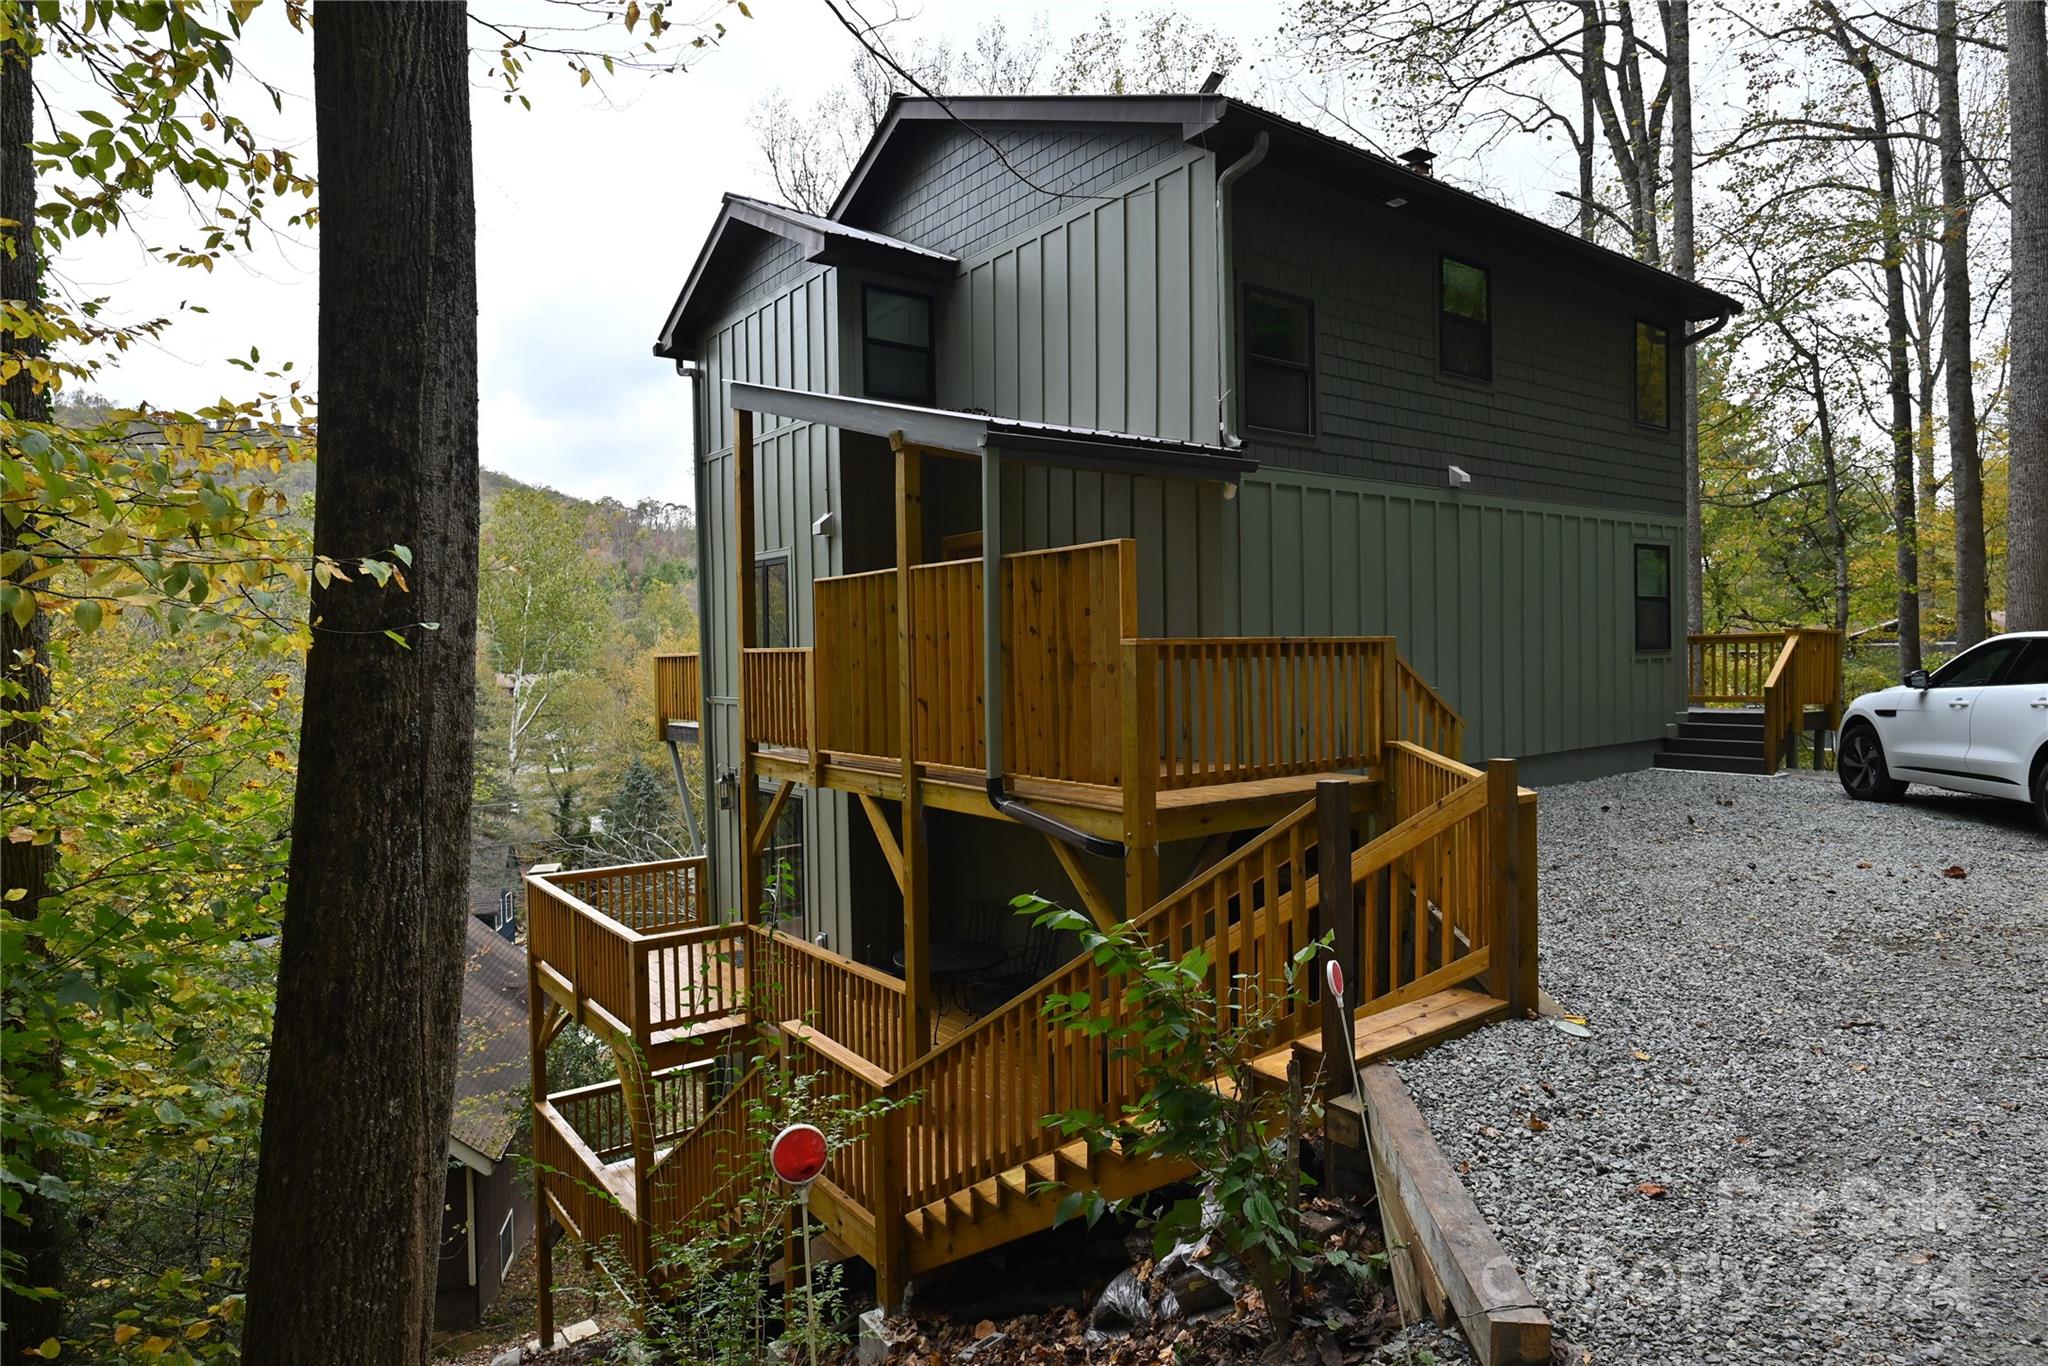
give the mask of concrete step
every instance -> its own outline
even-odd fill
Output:
[[[1761,712],[1719,711],[1708,709],[1690,709],[1679,714],[1679,724],[1708,727],[1720,730],[1734,730],[1762,732],[1765,723]]]
[[[1655,756],[1654,764],[1656,768],[1725,773],[1758,774],[1763,773],[1763,760],[1753,755],[1747,758],[1733,758],[1728,756],[1662,752]]]

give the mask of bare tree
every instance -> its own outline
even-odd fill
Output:
[[[314,40],[316,126],[322,193],[319,346],[322,388],[315,550],[405,545],[412,567],[409,594],[338,579],[314,591],[290,866],[250,1260],[245,1359],[270,1363],[393,1363],[426,1360],[455,1060],[469,851],[478,522],[476,279],[466,17],[462,6],[415,2],[321,7]]]
[[[1946,401],[1956,548],[1956,644],[1964,649],[1982,639],[1988,625],[1982,481],[1975,394],[1969,235],[1972,201],[1966,184],[1960,88],[1957,4],[1954,0],[1938,0],[1936,73],[1942,209],[1943,351],[1946,368]]]
[[[2044,32],[2044,8],[2034,0],[2008,0],[2005,9],[2008,28],[2007,61],[2012,147],[2012,284],[2007,553],[2007,628],[2015,630],[2048,629],[2048,32]]]

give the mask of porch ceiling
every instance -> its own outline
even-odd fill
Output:
[[[1005,458],[1066,467],[1237,484],[1259,464],[1241,453],[1216,446],[1129,433],[1096,430],[728,380],[728,402],[731,407],[883,437],[900,433],[907,444],[976,457],[993,447]]]

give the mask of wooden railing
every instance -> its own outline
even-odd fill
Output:
[[[622,1203],[619,1189],[607,1181],[605,1161],[581,1138],[572,1124],[551,1102],[542,1101],[534,1106],[533,1159],[537,1177],[588,1246],[613,1242],[637,1262],[645,1240],[635,1212]]]
[[[1464,725],[1461,717],[1443,698],[1404,658],[1397,664],[1393,732],[1387,739],[1411,742],[1454,760],[1462,759]]]
[[[576,893],[584,890],[606,900],[608,878],[630,884],[648,865],[527,877],[529,954],[574,986],[582,1023],[600,1025],[605,1033],[647,1044],[654,1033],[731,1016],[742,1008],[746,985],[744,963],[745,927],[711,924],[643,933],[602,912]]]
[[[1353,854],[1351,873],[1361,926],[1359,978],[1368,1001],[1390,1005],[1469,980],[1486,972],[1491,964],[1490,948],[1512,907],[1502,904],[1493,876],[1510,851],[1489,850],[1488,776],[1416,746],[1402,745],[1396,761],[1394,827]],[[1499,799],[1514,802],[1514,793]]]
[[[652,1227],[674,1231],[704,1210],[727,1208],[733,1203],[725,1197],[746,1187],[764,1152],[757,1111],[770,1096],[764,1064],[757,1064],[726,1093],[691,1131],[679,1138],[649,1172],[647,1182]]]
[[[1151,663],[1162,735],[1162,790],[1370,766],[1379,752],[1384,668],[1393,651],[1390,638],[1241,637],[1140,640],[1139,687]]]
[[[744,651],[742,667],[743,704],[750,741],[759,744],[807,750],[810,746],[812,697],[810,648],[758,648]]]
[[[750,929],[749,967],[753,993],[749,1008],[777,1021],[800,1021],[843,1045],[870,1062],[892,1073],[908,1062],[904,1042],[905,983],[900,979],[790,936],[757,926]]]
[[[1826,628],[1801,628],[1791,631],[1724,633],[1688,636],[1688,702],[1697,705],[1761,705],[1764,712],[1765,771],[1776,772],[1789,741],[1796,736],[1808,708],[1826,709],[1831,723],[1838,717],[1844,701],[1842,679],[1843,647],[1841,632]]]
[[[660,654],[654,657],[657,723],[658,736],[665,739],[669,722],[700,722],[702,713],[700,658],[698,654]]]
[[[643,934],[701,926],[710,922],[710,872],[708,856],[559,872],[546,875],[549,883],[570,893],[614,921]]]
[[[622,1084],[615,1080],[549,1095],[548,1101],[598,1159],[608,1164],[630,1158],[632,1151],[631,1122]],[[647,1081],[653,1145],[663,1147],[701,1122],[711,1105],[714,1063],[697,1062],[655,1073]]]

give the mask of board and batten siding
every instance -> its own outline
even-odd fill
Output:
[[[1449,464],[1471,473],[1474,493],[1682,516],[1684,492],[1682,434],[1634,421],[1633,336],[1638,317],[1672,329],[1672,394],[1677,396],[1676,341],[1684,322],[1637,305],[1587,272],[1541,261],[1502,240],[1426,225],[1387,207],[1270,167],[1257,168],[1239,182],[1233,197],[1237,283],[1311,300],[1315,307],[1317,431],[1311,440],[1246,430],[1247,452],[1268,466],[1445,488]],[[1437,336],[1440,256],[1445,252],[1489,269],[1493,379],[1479,383],[1440,372]]]
[[[1406,487],[1288,471],[1261,470],[1224,507],[1220,575],[1226,596],[1220,633],[1255,635],[1393,634],[1406,658],[1467,720],[1466,761],[1504,755],[1525,759],[1655,742],[1684,701],[1684,659],[1678,652],[1639,655],[1634,648],[1633,548],[1638,543],[1672,546],[1674,566],[1682,557],[1682,524],[1677,519]]]
[[[837,271],[799,261],[804,269],[759,266],[735,274],[773,287],[752,287],[745,305],[699,335],[696,353],[705,368],[700,407],[697,503],[702,530],[701,611],[706,758],[717,909],[753,913],[738,906],[741,845],[735,811],[718,809],[716,774],[738,764],[732,436],[725,381],[738,380],[795,388],[833,390],[839,381],[838,353],[831,341],[840,322]],[[840,435],[834,430],[762,414],[755,419],[755,547],[758,554],[789,553],[792,643],[812,641],[812,580],[841,572],[838,538],[813,536],[811,526],[820,513],[838,504]],[[809,932],[826,931],[835,950],[852,944],[853,923],[845,873],[850,812],[845,794],[805,791],[791,797],[803,804]],[[763,257],[786,256],[776,238],[762,244]]]
[[[1182,148],[1176,155],[987,252],[966,258],[943,298],[937,375],[940,406],[981,410],[1032,421],[1190,440],[1213,440],[1217,415],[1213,162],[1206,152]]]

